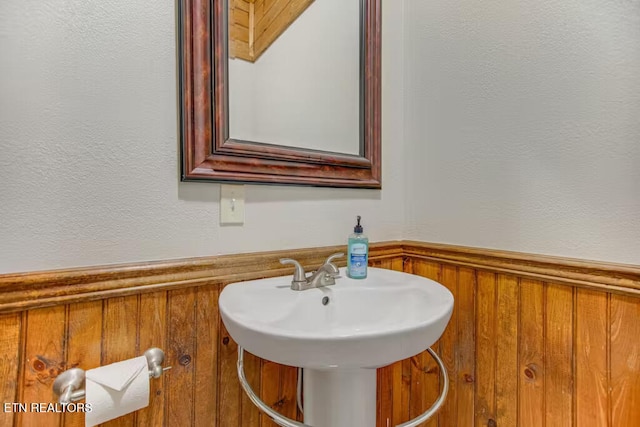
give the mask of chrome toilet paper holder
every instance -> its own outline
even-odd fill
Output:
[[[78,368],[72,368],[59,374],[53,384],[53,390],[55,394],[59,396],[59,403],[66,404],[84,399],[85,395],[85,390],[81,388],[85,380],[85,370]],[[165,354],[163,350],[159,348],[150,348],[143,353],[146,358],[149,370],[149,378],[159,378],[164,371],[171,369],[171,367],[167,367],[163,368],[162,365],[165,359]]]

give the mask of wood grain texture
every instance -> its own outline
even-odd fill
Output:
[[[457,395],[457,422],[450,425],[470,426],[474,425],[475,402],[474,395],[476,379],[476,340],[475,329],[476,309],[475,305],[477,284],[476,272],[470,268],[459,267],[457,297],[454,308],[457,312],[457,330],[456,351],[457,371],[452,374],[458,382]]]
[[[0,404],[8,403],[21,402],[16,394],[18,389],[19,362],[20,358],[21,343],[22,316],[18,313],[12,314],[0,315],[0,379],[5,379],[0,384]],[[13,410],[5,412],[4,408],[0,413],[0,425],[10,426],[13,425],[15,414]]]
[[[377,370],[377,381],[376,418],[376,427],[385,427],[390,423],[393,416],[393,395],[394,383],[393,381],[394,365],[387,366]]]
[[[611,330],[610,359],[610,387],[611,391],[610,410],[610,426],[640,425],[640,305],[636,299],[628,297],[615,295],[610,298],[611,310],[610,326]]]
[[[416,356],[411,359],[411,385],[409,407],[409,417],[413,418],[421,414],[429,408],[436,400],[439,395],[440,389],[440,371],[434,359],[425,351]],[[438,281],[440,280],[441,273],[439,264],[433,262],[421,260],[416,260],[411,265],[412,273]],[[423,425],[429,427],[438,425],[438,418],[434,417]],[[438,342],[430,347],[439,353],[439,344]]]
[[[460,385],[457,374],[458,368],[456,350],[458,346],[458,318],[459,310],[455,310],[450,320],[448,325],[439,341],[439,354],[450,376],[450,385],[449,392],[452,396],[456,396]],[[454,297],[454,302],[458,302],[458,271],[456,266],[448,265],[442,265],[437,280],[446,287],[447,287]],[[454,425],[458,424],[458,410],[457,406],[458,400],[454,398],[446,401],[438,415],[438,423],[435,425]]]
[[[488,251],[434,244],[421,244],[411,248],[412,242],[405,242],[405,256],[411,266],[426,261],[439,262],[443,273],[451,264],[459,269],[455,310],[460,310],[463,289],[468,288],[476,318],[466,329],[461,312],[454,314],[459,329],[456,347],[462,348],[462,337],[466,332],[475,343],[475,352],[466,351],[467,357],[475,357],[475,378],[467,376],[467,380],[475,382],[475,390],[465,398],[460,390],[452,391],[457,401],[457,421],[440,414],[439,425],[471,425],[468,420],[462,421],[461,408],[475,407],[475,426],[634,426],[640,422],[630,390],[637,388],[638,374],[636,363],[637,346],[630,336],[636,331],[625,322],[635,321],[640,324],[638,314],[640,303],[633,290],[638,280],[637,267],[523,254],[494,251]],[[449,377],[465,378],[456,364]],[[623,344],[626,351],[615,351],[614,346]],[[627,339],[615,338],[628,332]],[[540,276],[552,280],[548,282],[540,281]],[[442,338],[439,344],[442,352],[444,343]]]
[[[514,275],[520,278],[528,278],[541,281],[593,289],[598,291],[623,294],[634,296],[640,296],[640,266],[624,264],[620,264],[543,255],[441,244],[409,241],[403,241],[403,253],[409,257],[430,260],[442,263],[468,267],[481,270]]]
[[[244,365],[247,381],[254,391],[259,392],[261,389],[262,380],[261,375],[261,359],[250,353],[245,350],[244,357]],[[260,417],[261,417],[259,409],[251,402],[246,393],[242,393],[241,404],[241,426],[258,426],[261,424]]]
[[[497,282],[497,312],[496,333],[498,338],[496,344],[496,386],[495,390],[496,408],[496,421],[498,426],[518,426],[518,346],[519,324],[519,287],[518,280],[515,276],[498,275]]]
[[[107,300],[104,304],[102,325],[103,329],[102,338],[102,344],[101,365],[106,365],[139,356],[138,340],[139,310],[139,297],[135,296],[115,298]],[[104,423],[104,427],[127,427],[136,425],[136,419],[137,413],[122,416],[108,422]]]
[[[65,356],[66,306],[59,306],[40,310],[29,311],[26,315],[26,320],[24,342],[24,353],[21,361],[23,376],[18,386],[19,401],[27,404],[52,402],[54,398],[52,387],[54,381],[58,374],[66,370]],[[51,412],[34,412],[30,411],[17,414],[15,421],[18,426],[38,426],[46,427],[60,426],[63,414]]]
[[[195,352],[195,357],[193,357],[194,369],[194,387],[193,391],[194,405],[193,425],[205,425],[218,417],[217,408],[215,404],[218,392],[218,373],[216,367],[218,366],[217,349],[219,338],[219,328],[220,320],[218,308],[218,299],[219,293],[216,285],[197,288],[195,296],[195,336],[190,339],[194,342]]]
[[[181,289],[169,292],[168,297],[168,327],[167,354],[168,364],[173,367],[166,375],[168,380],[167,391],[167,425],[193,425],[195,404],[184,405],[184,402],[196,402],[194,390],[196,384],[194,360],[198,358],[196,351],[196,289]]]
[[[545,351],[544,377],[545,395],[545,425],[549,427],[555,426],[564,427],[573,425],[574,408],[573,404],[574,386],[574,357],[576,349],[574,342],[574,320],[575,308],[574,299],[575,289],[564,286],[546,284],[546,289],[545,303],[545,339],[544,343]]]
[[[275,41],[280,35],[284,33],[287,29],[311,4],[315,0],[277,0],[267,9],[261,14],[256,12],[254,30],[255,34],[253,58],[253,62],[260,57]]]
[[[518,352],[518,418],[521,425],[534,425],[544,419],[545,409],[544,405],[545,385],[545,362],[544,343],[545,339],[544,298],[544,292],[545,288],[542,282],[524,279],[520,280],[520,293],[519,297],[520,315]]]
[[[578,427],[595,425],[608,426],[610,405],[609,394],[608,368],[609,364],[608,355],[609,346],[608,337],[609,322],[608,295],[593,291],[578,289],[576,298],[575,331],[576,352],[575,357],[575,379],[576,383],[574,395],[576,410],[576,416],[575,420]]]
[[[221,321],[219,325],[220,331],[220,335],[218,343],[218,412],[217,425],[221,427],[242,427],[240,424],[241,410],[242,390],[237,378],[236,366],[237,356],[237,345],[231,338],[223,323]],[[278,390],[278,383],[276,381],[268,383],[263,383],[265,387],[270,384],[269,390],[273,389]]]
[[[93,301],[69,305],[66,336],[67,352],[65,365],[67,369],[78,367],[85,370],[92,369],[100,366],[102,361],[103,301]],[[63,413],[63,426],[85,427],[84,416],[82,412]]]
[[[298,418],[298,411],[296,403],[297,385],[297,367],[280,365],[280,375],[279,412],[283,415],[294,420]]]
[[[262,278],[289,275],[293,268],[279,264],[279,258],[294,256],[306,269],[315,268],[322,264],[331,253],[346,252],[346,245],[318,248],[306,248],[293,251],[287,250],[164,261],[90,267],[0,275],[0,314],[28,309],[148,293],[209,285],[217,285]],[[402,246],[400,242],[371,243],[369,256],[372,261],[402,257]],[[346,259],[336,261],[337,266],[346,266]]]
[[[379,369],[377,379],[378,386],[377,397],[377,426],[381,427],[394,426],[409,418],[411,382],[411,359],[407,359]],[[397,271],[404,271],[408,268],[411,268],[404,257],[396,257],[372,262],[371,264],[379,268],[391,269]]]
[[[451,256],[464,250],[452,246],[437,252],[431,244],[427,258],[422,245],[413,248],[406,241],[372,245],[371,265],[410,272],[439,280],[455,294],[454,315],[441,340],[433,346],[446,362],[452,385],[445,408],[428,425],[443,427],[480,426],[564,427],[578,426],[634,427],[640,424],[637,391],[640,387],[640,346],[637,342],[640,322],[640,300],[632,293],[609,292],[607,283],[624,280],[634,283],[633,266],[597,266],[599,287],[569,284],[566,275],[592,275],[593,269],[554,259],[544,263],[560,265],[554,280],[548,282],[530,277],[531,268],[543,260],[536,254],[528,262],[522,253],[508,262],[506,253],[488,252],[486,265],[481,265],[480,249],[465,253],[478,265],[471,268],[468,257],[458,263]],[[294,256],[310,267],[321,264],[326,255],[343,247],[334,247],[122,266],[117,266],[0,276],[0,284],[14,283],[15,288],[6,287],[11,296],[0,295],[14,306],[40,304],[31,300],[34,295],[56,296],[58,305],[0,314],[0,390],[3,398],[23,402],[54,402],[51,386],[56,374],[75,365],[85,369],[139,355],[150,346],[164,347],[171,369],[160,379],[151,381],[150,407],[104,425],[205,426],[261,427],[275,425],[257,411],[241,390],[236,375],[237,346],[224,328],[217,309],[219,290],[233,281],[289,274],[276,260],[281,257]],[[378,370],[378,426],[395,426],[426,410],[439,391],[438,369],[424,353]],[[292,417],[302,419],[295,406],[295,370],[245,354],[245,371],[253,387],[269,405]],[[0,413],[2,425],[31,426],[82,425],[81,414]],[[496,267],[496,259],[509,264],[509,274]],[[549,266],[544,277],[554,276]],[[513,273],[522,264],[523,274]],[[106,291],[99,299],[94,292]]]
[[[150,348],[156,347],[164,349],[166,358],[167,343],[166,334],[167,316],[167,292],[156,292],[156,293],[140,295],[140,302],[139,335],[138,339],[140,352],[143,352]],[[150,397],[149,406],[137,412],[137,425],[141,427],[146,426],[157,426],[164,425],[164,413],[166,389],[165,385],[167,376],[165,375],[150,381]],[[171,366],[169,363],[165,362],[163,366]]]
[[[263,360],[261,370],[262,379],[260,393],[260,398],[270,407],[275,410],[279,410],[281,401],[280,398],[280,365],[274,362]],[[278,427],[270,418],[263,416],[262,418],[261,427]]]
[[[496,415],[496,346],[499,339],[497,335],[497,320],[499,316],[497,312],[497,290],[495,274],[480,271],[477,275],[476,326],[476,373],[475,382],[476,386],[474,407],[476,408],[475,419],[475,427],[495,425]]]

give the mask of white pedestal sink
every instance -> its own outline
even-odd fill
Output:
[[[286,365],[302,367],[304,380],[304,425],[315,427],[371,427],[375,425],[376,407],[376,373],[375,369],[415,355],[427,349],[441,336],[451,316],[453,305],[453,296],[445,287],[432,280],[401,272],[374,268],[370,268],[366,280],[349,279],[343,274],[333,286],[297,291],[290,290],[291,276],[272,278],[231,284],[225,287],[219,298],[220,313],[227,330],[239,346],[262,358]],[[242,354],[240,350],[239,371],[242,380]],[[296,422],[279,425],[303,426]]]

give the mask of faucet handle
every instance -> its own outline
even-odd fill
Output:
[[[332,261],[337,258],[340,258],[344,256],[344,253],[335,253],[331,255],[326,259],[325,264],[333,264]]]
[[[330,274],[335,277],[338,277],[339,273],[339,269],[338,268],[332,261],[337,258],[340,258],[344,256],[344,253],[334,253],[328,257],[324,263],[324,265],[327,265],[331,267],[333,271]]]
[[[283,258],[279,260],[281,264],[290,264],[294,265],[295,269],[293,277],[293,282],[306,282],[306,274],[304,269],[299,262],[293,259],[287,258]]]

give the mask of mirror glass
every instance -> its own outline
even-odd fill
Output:
[[[182,0],[178,3],[181,181],[222,182],[381,189],[381,0]]]
[[[363,155],[361,116],[361,67],[361,0],[229,0],[228,41],[228,87],[229,137],[238,141],[254,142],[348,154],[359,156]]]

